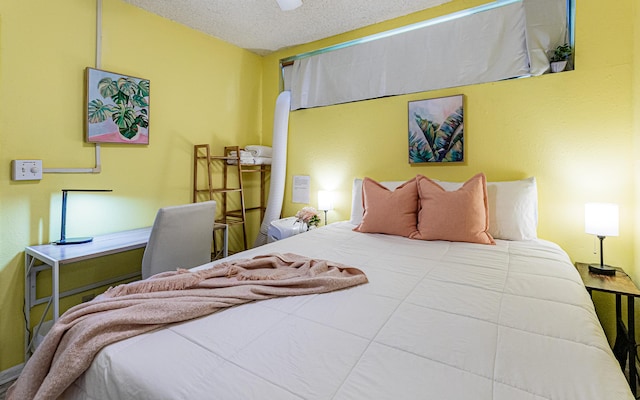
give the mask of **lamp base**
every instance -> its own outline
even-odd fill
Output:
[[[595,274],[606,275],[612,276],[615,275],[616,269],[613,267],[607,265],[591,264],[589,266],[589,271]]]
[[[63,239],[56,241],[52,242],[55,244],[60,245],[64,245],[79,244],[91,242],[93,239],[93,237],[80,237],[76,238],[71,238]]]

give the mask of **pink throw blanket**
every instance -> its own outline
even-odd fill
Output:
[[[311,259],[298,255],[288,254],[272,254],[220,264],[208,269],[193,272],[185,270],[162,273],[145,280],[111,288],[92,301],[75,306],[62,315],[29,360],[15,384],[7,391],[7,400],[48,399],[58,398],[90,365],[94,357],[101,349],[109,344],[174,323],[201,317],[231,306],[274,297],[324,293],[366,283],[367,279],[363,272],[357,269],[328,261]]]

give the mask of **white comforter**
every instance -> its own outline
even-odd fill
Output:
[[[89,370],[66,392],[66,399],[350,399],[471,399],[475,400],[554,399],[633,399],[619,366],[608,345],[590,299],[566,253],[555,244],[541,240],[518,242],[497,241],[496,246],[443,242],[426,242],[390,236],[355,233],[349,223],[338,223],[232,256],[240,259],[269,252],[289,252],[336,261],[363,269],[371,283],[335,293],[275,299],[248,304],[110,345],[99,353]]]

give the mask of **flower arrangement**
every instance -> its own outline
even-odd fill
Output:
[[[318,213],[316,209],[312,207],[304,207],[296,213],[295,217],[298,218],[296,222],[300,222],[305,223],[309,227],[317,227],[320,221]]]

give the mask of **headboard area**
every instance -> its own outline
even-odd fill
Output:
[[[486,185],[488,202],[489,224],[489,232],[494,239],[513,240],[531,240],[537,238],[538,210],[537,184],[534,176],[523,180],[509,181],[487,182]],[[350,223],[356,225],[361,223],[364,212],[362,189],[363,179],[357,178],[353,180]],[[462,187],[465,182],[450,182],[431,179],[447,191],[455,191]],[[407,181],[381,181],[379,184],[392,191]]]

